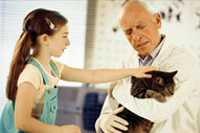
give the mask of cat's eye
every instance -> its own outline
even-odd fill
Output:
[[[160,77],[156,77],[155,80],[156,83],[160,85],[164,85],[164,80]]]

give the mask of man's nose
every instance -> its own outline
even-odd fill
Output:
[[[139,41],[141,38],[139,33],[135,30],[134,29],[131,35],[131,38],[135,41]]]
[[[139,41],[141,37],[138,35],[133,35],[132,38],[133,39],[136,41]]]

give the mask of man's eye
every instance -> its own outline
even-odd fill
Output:
[[[140,25],[136,26],[136,29],[140,29],[141,30],[145,28],[145,26],[143,25]]]
[[[67,38],[67,36],[63,36],[63,38]]]
[[[127,35],[131,35],[132,33],[132,29],[129,29],[125,31],[126,36]]]

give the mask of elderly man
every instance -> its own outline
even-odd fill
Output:
[[[127,38],[132,47],[137,51],[137,54],[131,55],[124,65],[126,68],[130,67],[147,66],[151,65],[157,67],[161,70],[168,71],[179,70],[175,78],[176,87],[174,95],[170,97],[168,97],[166,102],[162,103],[150,98],[148,99],[139,99],[131,96],[130,93],[131,83],[129,78],[119,81],[112,92],[113,97],[107,96],[101,113],[96,123],[96,131],[98,132],[102,131],[106,133],[120,133],[121,130],[127,130],[127,121],[115,115],[124,109],[117,106],[121,103],[126,108],[138,115],[155,123],[150,133],[199,133],[200,131],[199,115],[198,111],[199,101],[199,89],[200,85],[199,76],[200,74],[196,57],[189,51],[183,48],[177,46],[167,40],[167,36],[159,33],[159,29],[161,28],[161,16],[157,13],[153,13],[147,9],[144,3],[134,0],[127,0],[123,5],[119,17],[119,23]]]

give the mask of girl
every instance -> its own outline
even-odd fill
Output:
[[[43,9],[36,9],[31,12],[25,17],[23,25],[23,31],[16,45],[9,74],[7,85],[7,97],[14,103],[15,120],[16,128],[26,132],[37,133],[80,133],[80,128],[74,125],[68,125],[60,126],[54,125],[57,106],[57,92],[56,85],[59,79],[70,81],[75,81],[89,83],[95,83],[106,82],[120,79],[128,76],[145,77],[149,77],[151,76],[144,73],[155,69],[149,67],[134,69],[136,68],[124,69],[114,69],[84,70],[70,67],[51,59],[51,57],[60,57],[64,51],[69,45],[67,19],[57,12],[55,11]]]

